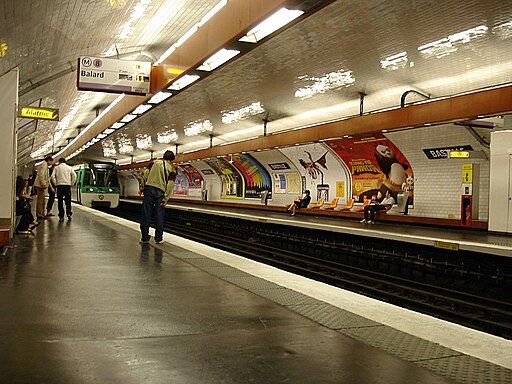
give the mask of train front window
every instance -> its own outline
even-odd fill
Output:
[[[99,187],[119,187],[117,175],[117,171],[112,169],[104,168],[92,168],[87,170],[86,171],[84,177],[84,185],[87,185]]]
[[[94,178],[94,186],[101,187],[118,187],[117,171],[109,169],[93,169],[92,171]]]

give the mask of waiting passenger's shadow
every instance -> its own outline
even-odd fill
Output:
[[[154,260],[155,262],[160,264],[162,262],[163,254],[162,250],[159,248],[154,248]]]

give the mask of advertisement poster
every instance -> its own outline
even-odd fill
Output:
[[[273,174],[274,182],[274,192],[277,194],[285,194],[286,192],[286,187],[287,183],[286,182],[286,175],[284,174]]]
[[[184,172],[179,168],[178,167],[174,185],[173,194],[176,195],[188,195],[189,188],[189,184],[186,176]]]
[[[288,194],[292,194],[297,195],[301,194],[302,190],[302,183],[300,175],[296,172],[288,172],[290,173],[286,173],[287,186],[287,190]]]
[[[336,182],[336,197],[341,198],[343,198],[345,195],[345,183],[342,181],[338,182]]]
[[[263,190],[269,191],[268,197],[271,198],[272,188],[272,184],[270,175],[268,172],[255,158],[248,154],[239,154],[230,156],[224,158],[226,162],[232,164],[242,175],[244,179],[245,190],[244,192],[245,198],[257,198],[259,199]]]
[[[393,143],[382,135],[374,135],[369,137],[334,140],[326,143],[340,156],[351,170],[352,178],[352,195],[361,201],[365,195],[368,199],[374,196],[380,201],[388,189],[397,202],[397,193],[405,191],[409,192],[409,205],[413,200],[413,172],[408,161]]]
[[[305,181],[304,185],[301,184],[299,193],[303,192],[302,188],[310,190],[313,203],[322,197],[329,202],[335,194],[336,181],[345,181],[345,178],[350,177],[348,170],[338,156],[326,146],[322,142],[302,145],[279,149],[293,164]],[[295,192],[296,188],[289,190],[293,187],[288,184],[289,193]]]
[[[221,180],[221,197],[226,198],[243,198],[244,182],[242,177],[237,169],[228,161],[223,158],[217,158],[204,161],[217,173]]]
[[[180,168],[186,176],[189,186],[190,189],[200,189],[203,179],[202,175],[200,174],[198,170],[191,165],[189,164],[185,164],[180,166]]]

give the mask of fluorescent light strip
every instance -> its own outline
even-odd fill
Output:
[[[138,115],[142,114],[146,112],[153,107],[151,106],[153,105],[146,104],[142,104],[140,105],[132,111],[132,114]]]
[[[289,10],[285,8],[281,8],[281,9],[259,24],[251,30],[243,37],[239,41],[252,43],[256,43],[284,26],[300,16],[305,12],[298,10]]]
[[[117,122],[115,123],[110,127],[113,129],[118,129],[124,126],[125,124],[126,123]]]
[[[120,95],[104,110],[78,135],[63,149],[56,154],[55,153],[54,158],[58,158],[65,150],[71,146],[76,142],[91,128],[107,113],[125,97],[124,93]]]
[[[172,96],[174,94],[167,92],[159,92],[153,96],[149,101],[148,99],[148,103],[153,104],[158,104]]]
[[[204,62],[204,63],[196,69],[206,71],[212,71],[239,54],[241,51],[235,50],[221,49]]]
[[[133,114],[132,114],[128,114],[124,116],[120,121],[124,123],[128,123],[135,119],[138,116]]]
[[[169,47],[154,64],[154,66],[158,66],[168,57],[181,45],[201,27],[205,23],[216,13],[223,7],[227,4],[227,0],[222,0],[209,12],[202,18],[200,22],[196,24],[188,31],[174,44]]]
[[[172,83],[168,88],[168,89],[173,90],[180,90],[186,87],[196,81],[201,77],[197,75],[185,75]]]

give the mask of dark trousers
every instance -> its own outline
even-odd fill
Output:
[[[29,229],[30,224],[34,221],[34,217],[30,211],[27,211],[22,214],[19,222],[16,228],[16,232],[25,231]]]
[[[155,241],[161,241],[163,238],[163,227],[165,212],[165,208],[160,205],[163,201],[164,193],[162,190],[151,187],[145,187],[144,190],[140,228],[141,232],[141,241],[150,241],[149,229],[152,221],[153,214],[155,221]]]
[[[48,199],[46,209],[47,209],[47,213],[50,213],[53,207],[53,206],[55,199],[56,194],[49,186],[48,191]]]
[[[72,214],[71,205],[71,186],[67,185],[58,185],[57,188],[58,210],[58,214],[59,218],[64,218],[65,213],[69,218]],[[65,211],[64,208],[64,203],[65,205]]]
[[[364,208],[364,219],[374,221],[375,219],[375,212],[377,211],[386,210],[387,208],[386,206],[382,205],[369,205],[365,207]]]

